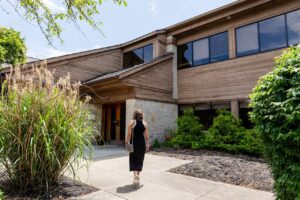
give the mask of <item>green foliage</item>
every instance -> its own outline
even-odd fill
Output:
[[[159,148],[161,145],[157,138],[155,138],[153,144],[152,143],[152,148]]]
[[[289,200],[300,199],[300,46],[296,47],[293,47],[284,52],[282,56],[276,59],[274,70],[263,77],[261,77],[251,96],[251,105],[253,109],[251,117],[262,134],[262,138],[265,148],[267,158],[272,169],[272,171],[275,181],[274,188],[276,192],[276,198],[279,200]]]
[[[199,123],[199,118],[194,115],[194,110],[192,109],[188,109],[184,111],[184,114],[177,119],[177,128],[175,133],[175,137],[172,138],[170,142],[173,146],[177,147],[186,148],[191,148],[192,144],[193,141],[197,141],[198,140],[203,136],[202,132],[203,128],[203,125]]]
[[[26,48],[24,38],[21,38],[20,33],[12,29],[8,29],[3,27],[0,27],[0,66],[5,63],[9,64],[13,64],[24,63],[26,60]]]
[[[4,194],[0,189],[0,200],[4,200]]]
[[[88,150],[90,146],[90,140],[92,136],[93,126],[91,122],[87,103],[80,100],[79,89],[79,84],[71,85],[69,77],[61,78],[55,83],[52,72],[42,67],[34,68],[32,72],[23,76],[17,67],[15,73],[7,77],[7,81],[3,84],[0,100],[0,165],[4,166],[9,180],[15,188],[21,191],[38,190],[42,191],[47,190],[49,186],[55,184],[64,171],[69,170],[74,173],[74,169],[82,158],[87,159],[84,153],[84,149]]]
[[[188,109],[178,120],[178,128],[175,135],[170,142],[163,143],[165,146],[169,146],[177,148],[182,147],[180,148],[202,149],[204,148],[208,149],[223,150],[233,153],[241,153],[255,155],[262,155],[262,145],[260,135],[256,129],[248,130],[241,125],[241,121],[234,118],[232,114],[228,111],[224,110],[218,110],[218,116],[214,119],[212,127],[206,132],[202,130],[202,125],[198,123],[198,118],[194,116],[193,111]]]
[[[52,44],[54,38],[59,38],[62,43],[61,36],[63,30],[60,24],[63,21],[69,23],[73,23],[78,29],[79,27],[78,22],[82,21],[85,22],[93,28],[101,32],[100,27],[101,23],[94,18],[98,18],[99,12],[99,7],[103,2],[103,0],[65,0],[57,1],[58,5],[54,7],[48,4],[43,0],[20,0],[13,2],[7,1],[18,14],[22,14],[28,21],[37,23],[40,29],[50,44]],[[113,2],[119,5],[127,5],[126,0],[113,0]]]

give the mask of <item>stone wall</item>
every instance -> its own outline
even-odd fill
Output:
[[[178,114],[178,106],[175,104],[165,103],[135,99],[128,99],[130,100],[126,100],[126,129],[127,131],[128,124],[131,119],[132,119],[132,115],[135,109],[140,109],[144,112],[145,118],[148,124],[149,128],[150,142],[152,142],[156,137],[159,141],[163,141],[165,139],[165,135],[169,133],[170,130],[174,130],[176,127],[176,121]]]

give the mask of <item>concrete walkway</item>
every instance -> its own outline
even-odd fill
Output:
[[[216,182],[206,180],[167,172],[171,168],[188,163],[189,161],[181,160],[174,158],[146,154],[143,173],[141,175],[141,187],[136,190],[131,186],[133,176],[128,170],[129,166],[128,161],[128,155],[124,156],[128,152],[123,152],[120,156],[109,159],[97,159],[91,163],[88,173],[85,168],[78,170],[78,174],[82,182],[93,186],[100,189],[100,191],[80,197],[76,199],[93,200],[99,199],[104,200],[174,200],[274,200],[272,193],[249,189],[232,185]]]

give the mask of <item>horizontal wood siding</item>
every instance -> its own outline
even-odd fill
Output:
[[[136,92],[136,97],[139,98],[155,100],[160,101],[172,101],[172,88],[173,90],[172,82],[173,78],[172,73],[172,58],[166,60],[148,68],[143,70],[142,71],[131,75],[122,79],[122,82],[127,85],[131,85],[137,88],[135,92]]]
[[[274,65],[274,57],[279,56],[283,50],[276,50],[278,51],[273,51],[245,57],[233,59],[227,61],[210,64],[193,68],[181,70],[178,71],[178,91],[179,103],[192,103],[216,101],[236,99],[246,99],[257,82],[259,77],[271,71]]]
[[[100,75],[120,70],[123,68],[122,57],[123,57],[122,52],[119,48],[119,50],[114,50],[91,55],[67,60],[61,62],[53,63],[48,64],[48,68],[51,70],[55,70],[55,77],[59,77],[64,76],[68,73],[70,73],[71,79],[73,81],[83,81],[91,79],[96,77]]]
[[[224,19],[200,26],[201,23],[192,24],[187,27],[185,27],[186,31],[184,32],[178,33],[178,35],[175,35],[178,45],[186,43],[190,41],[196,40],[225,31],[228,31],[235,28],[248,24],[268,18],[294,10],[300,8],[300,0],[288,0],[290,1],[277,0],[258,7],[247,10],[241,13],[236,14]],[[170,36],[171,32],[167,35]]]

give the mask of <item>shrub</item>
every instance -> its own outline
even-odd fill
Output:
[[[0,189],[0,200],[3,200],[4,198],[4,194]]]
[[[243,137],[243,132],[245,132],[245,128],[242,127],[241,124],[240,120],[236,119],[229,111],[225,110],[218,110],[217,112],[218,116],[214,118],[212,127],[208,129],[209,135],[210,133],[212,140],[212,144],[210,145],[214,145],[214,141],[217,144],[222,144],[227,145],[238,144],[241,140]]]
[[[255,155],[262,155],[262,147],[259,132],[256,130],[248,130],[241,125],[241,121],[235,118],[229,111],[225,110],[218,110],[217,113],[218,115],[214,118],[212,127],[208,131],[203,139],[196,141],[192,142],[192,148],[195,149],[207,148],[208,149],[224,150],[233,153],[241,153]]]
[[[251,117],[262,134],[262,138],[265,150],[266,156],[270,164],[275,181],[274,186],[276,194],[276,198],[282,200],[289,200],[300,199],[300,46],[293,47],[284,52],[282,56],[276,59],[273,71],[262,77],[260,79],[251,96],[251,105],[253,109]]]
[[[183,115],[178,118],[177,121],[177,128],[175,132],[175,137],[172,138],[170,142],[173,147],[190,148],[191,148],[193,140],[194,141],[196,141],[200,139],[203,135],[202,133],[203,125],[199,123],[199,118],[194,115],[194,113],[193,109],[188,109],[184,111]]]
[[[159,148],[161,145],[157,138],[155,138],[153,142],[152,148]]]
[[[87,102],[80,100],[79,89],[79,84],[71,85],[69,76],[59,79],[55,84],[53,74],[44,67],[34,69],[25,75],[17,67],[16,71],[7,77],[7,81],[3,85],[0,100],[0,163],[4,166],[10,182],[20,191],[39,190],[47,190],[48,186],[56,183],[65,170],[70,169],[74,173],[74,166],[79,163],[79,159],[84,158],[84,150],[86,146],[90,148],[90,141],[93,128],[90,120]]]

